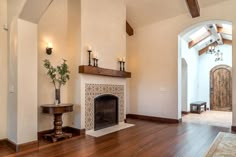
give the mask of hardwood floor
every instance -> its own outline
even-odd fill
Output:
[[[0,141],[0,157],[3,156],[10,155],[8,154],[13,154],[15,151],[13,149],[6,145],[7,144],[3,141]]]
[[[29,151],[16,154],[9,156],[26,157],[95,157],[158,157],[201,157],[206,152],[216,136],[220,131],[227,132],[230,130],[228,128],[224,128],[205,125],[192,124],[188,123],[176,124],[163,124],[152,122],[130,119],[128,119],[128,123],[132,123],[136,126],[127,129],[104,136],[98,138],[94,138],[90,136],[86,136],[81,138],[74,138],[51,145],[47,145],[43,146],[36,150],[29,150]]]

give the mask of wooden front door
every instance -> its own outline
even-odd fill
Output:
[[[213,68],[210,73],[210,108],[211,110],[224,111],[231,111],[232,109],[232,82],[231,71],[231,67],[230,67],[226,65],[220,65]]]

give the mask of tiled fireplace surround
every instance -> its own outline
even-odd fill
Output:
[[[125,117],[125,85],[107,84],[94,84],[86,83],[85,86],[85,126],[86,130],[90,130],[94,129],[94,99],[99,96],[106,94],[110,94],[115,96],[118,97],[118,118],[119,122],[123,122]]]

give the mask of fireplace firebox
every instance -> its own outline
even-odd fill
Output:
[[[95,121],[94,126],[94,130],[98,130],[112,126],[118,124],[118,97],[117,97],[113,95],[106,94],[104,95],[98,96],[98,97],[94,99],[94,109],[95,117],[94,115]]]

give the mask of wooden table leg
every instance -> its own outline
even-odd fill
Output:
[[[66,138],[71,138],[72,136],[72,134],[70,133],[64,133],[62,130],[62,126],[63,122],[62,119],[62,115],[61,113],[59,114],[54,114],[54,132],[52,134],[48,134],[44,135],[45,138],[49,137],[51,138],[53,142],[57,142],[59,140],[57,139]]]
[[[54,114],[54,131],[55,137],[62,135],[62,125],[63,123],[62,118],[62,114]]]

